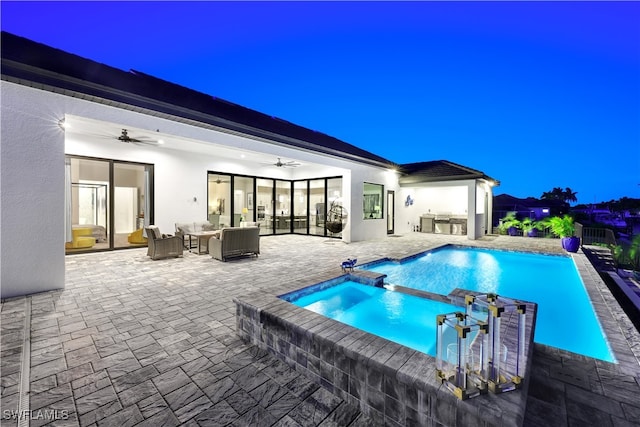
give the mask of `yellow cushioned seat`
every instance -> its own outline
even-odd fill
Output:
[[[65,248],[70,249],[92,248],[96,243],[96,239],[92,235],[93,232],[91,228],[76,228],[72,230],[72,242],[65,242]]]
[[[141,228],[133,232],[128,235],[128,242],[132,244],[147,244],[148,240],[148,239],[143,236],[143,229]]]

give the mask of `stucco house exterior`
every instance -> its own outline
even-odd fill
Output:
[[[422,215],[449,216],[463,220],[466,227],[457,229],[473,240],[490,232],[494,179],[476,170],[444,160],[399,165],[339,139],[136,71],[123,71],[2,31],[0,226],[1,298],[6,298],[65,287],[65,255],[74,252],[113,250],[128,247],[127,235],[147,224],[156,224],[164,233],[173,233],[176,222],[210,221],[218,227],[239,225],[243,221],[260,222],[262,235],[293,233],[339,239],[347,243],[418,231]],[[74,228],[92,228],[96,244],[86,248],[69,247]],[[337,206],[343,225],[339,230],[330,229],[325,223]]]

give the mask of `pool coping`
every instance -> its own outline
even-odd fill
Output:
[[[459,246],[566,256],[573,258],[595,311],[618,363],[614,364],[536,343],[528,349],[528,364],[533,360],[532,350],[535,346],[536,356],[547,356],[556,360],[562,360],[563,366],[575,366],[575,370],[595,369],[637,376],[640,364],[637,353],[640,349],[631,345],[623,332],[630,336],[630,341],[640,342],[634,328],[625,328],[624,315],[617,302],[592,264],[581,250],[576,255],[563,252],[553,253],[518,249],[514,250],[472,244]],[[277,287],[277,294],[269,295],[257,293],[233,299],[237,306],[237,333],[247,340],[258,331],[247,331],[240,318],[242,312],[247,308],[254,309],[253,313],[244,313],[255,317],[259,323],[261,316],[268,317],[272,314],[283,315],[295,330],[295,324],[289,320],[312,326],[320,338],[311,350],[311,357],[305,362],[309,368],[307,373],[316,381],[340,397],[353,404],[359,404],[354,396],[334,390],[333,383],[329,381],[327,366],[320,363],[318,356],[328,337],[336,338],[343,334],[340,330],[348,326],[300,308],[281,300],[277,296],[332,279],[339,278],[342,274],[312,274],[305,280]],[[355,335],[349,334],[342,353],[334,351],[333,356],[349,354],[359,361],[354,368],[353,374],[362,376],[368,363],[372,364],[392,352],[394,356],[386,360],[397,364],[401,358],[404,362],[405,369],[397,371],[397,376],[409,381],[424,377],[435,378],[434,370],[427,367],[432,357],[412,350],[400,352],[395,346],[407,348],[356,329]],[[467,407],[485,396],[459,403],[447,390],[436,390],[438,399],[429,399],[422,391],[408,397],[405,389],[403,398],[407,401],[407,416],[414,407],[428,408],[434,419],[446,425],[452,425],[463,420],[473,421],[483,420],[490,425],[495,420],[495,416],[503,412],[493,401],[482,406],[482,410],[459,411],[458,405]],[[515,414],[511,419],[514,425],[521,425],[526,404],[526,393],[515,392],[497,396],[487,395],[504,399],[504,403]],[[406,260],[450,244],[438,244],[399,258],[384,257],[385,260],[398,261]],[[354,351],[365,349],[380,340],[386,341],[381,347],[378,342],[377,352],[360,354]],[[366,414],[374,418],[383,415],[375,407]],[[285,341],[277,337],[276,347],[281,346],[280,350],[287,350]],[[522,407],[511,400],[517,395],[521,395]],[[299,370],[294,358],[287,361]],[[390,408],[398,404],[390,399]],[[380,408],[381,402],[369,402]],[[324,351],[332,352],[324,345]],[[283,335],[290,335],[283,329]],[[531,372],[528,365],[527,373]]]

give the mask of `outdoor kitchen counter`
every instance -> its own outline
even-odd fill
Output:
[[[421,227],[421,231],[426,233],[445,234],[466,234],[467,230],[467,216],[461,215],[447,215],[447,216],[436,214],[437,215],[430,214],[422,215],[420,219]]]

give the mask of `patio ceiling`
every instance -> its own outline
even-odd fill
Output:
[[[222,162],[235,161],[241,161],[247,163],[254,163],[257,167],[264,168],[273,165],[273,171],[282,170],[274,165],[279,156],[283,162],[293,161],[299,164],[295,170],[310,174],[319,173],[326,173],[337,168],[329,165],[307,160],[311,153],[300,152],[301,156],[293,157],[278,153],[280,147],[273,147],[274,154],[241,148],[200,140],[163,132],[159,129],[153,130],[138,128],[132,126],[91,119],[67,114],[65,118],[65,136],[68,140],[98,144],[112,144],[119,145],[124,149],[137,147],[149,150],[172,150],[195,153],[210,156]],[[122,129],[126,129],[129,137],[141,140],[141,143],[127,143],[117,139],[122,133]],[[231,136],[222,134],[217,136],[222,141]],[[244,145],[256,145],[255,141],[247,140]],[[281,152],[289,154],[293,150],[282,148]],[[318,153],[314,153],[313,157],[318,157]],[[284,170],[294,170],[292,167]]]

